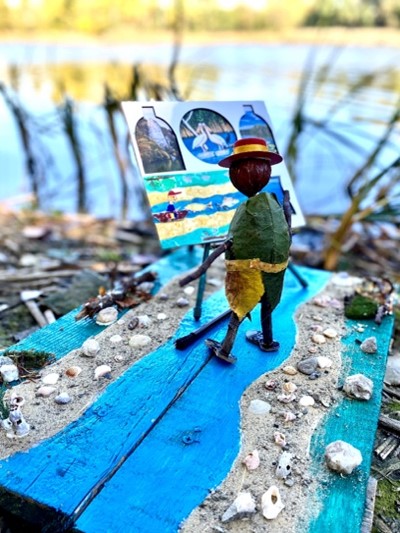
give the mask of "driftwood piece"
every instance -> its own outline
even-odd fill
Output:
[[[383,414],[382,413],[379,417],[379,421],[378,423],[380,427],[393,433],[399,436],[400,436],[400,421],[395,420]]]
[[[127,281],[122,283],[120,290],[107,293],[91,299],[86,302],[80,312],[76,315],[75,319],[79,320],[83,318],[91,318],[104,308],[116,305],[120,308],[125,309],[134,307],[151,298],[151,294],[148,292],[140,289],[140,284],[146,282],[152,282],[156,279],[157,275],[155,272],[146,272],[139,276],[131,278]]]

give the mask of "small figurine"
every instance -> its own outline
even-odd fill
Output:
[[[20,408],[25,402],[22,396],[19,396],[13,393],[9,400],[9,414],[8,418],[2,421],[3,426],[6,430],[10,430],[13,432],[7,433],[7,436],[12,437],[23,437],[27,435],[30,430],[30,426],[25,420],[23,416]]]
[[[237,208],[230,225],[227,241],[216,249],[194,274],[188,276],[180,282],[181,286],[200,276],[217,256],[225,251],[226,265],[226,273],[225,286],[227,299],[232,312],[226,335],[222,343],[207,338],[206,343],[216,357],[232,364],[236,359],[231,352],[239,326],[257,304],[261,303],[261,331],[247,331],[246,339],[267,353],[279,350],[279,343],[273,339],[272,326],[272,312],[280,301],[285,272],[288,262],[291,239],[291,209],[288,190],[284,194],[283,208],[279,203],[274,194],[259,192],[268,184],[271,174],[271,166],[282,162],[282,157],[275,152],[269,151],[265,140],[260,138],[245,138],[235,142],[232,155],[220,161],[219,165],[229,169],[230,180],[237,189],[249,198]]]

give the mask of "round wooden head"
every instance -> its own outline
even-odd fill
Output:
[[[248,197],[254,196],[268,184],[271,174],[271,165],[268,159],[250,158],[245,159],[239,159],[231,163],[229,174],[230,179],[235,188]]]

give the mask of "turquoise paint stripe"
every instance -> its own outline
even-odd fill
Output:
[[[240,424],[239,401],[245,389],[258,377],[282,364],[290,354],[295,342],[296,329],[293,319],[296,308],[321,290],[331,274],[312,270],[298,269],[309,282],[309,289],[301,289],[291,274],[287,272],[283,299],[274,313],[275,337],[282,343],[279,352],[267,355],[245,341],[245,331],[259,326],[259,318],[255,311],[252,322],[245,321],[241,327],[234,351],[238,357],[238,363],[230,366],[213,359],[203,369],[199,375],[182,396],[168,411],[157,426],[111,479],[78,520],[76,524],[77,529],[86,533],[113,533],[123,531],[139,533],[176,532],[180,524],[199,503],[226,477],[239,451],[240,436],[239,432]],[[206,349],[202,342],[196,346],[196,354],[204,356]],[[224,335],[226,327],[222,327],[214,337],[221,339]],[[191,324],[187,323],[184,333],[189,333]],[[164,350],[164,358],[169,356]]]
[[[101,326],[98,326],[94,320],[84,320],[76,321],[75,318],[81,307],[80,306],[55,322],[44,327],[34,333],[27,338],[12,346],[8,349],[19,350],[29,350],[31,349],[53,353],[57,360],[71,351],[81,346],[86,339],[99,333],[105,329]],[[199,246],[192,249],[182,248],[167,255],[142,271],[156,271],[158,275],[154,291],[156,293],[175,276],[199,265],[202,259],[202,250]]]
[[[349,333],[343,340],[344,347],[340,383],[341,385],[347,376],[360,373],[364,374],[374,382],[374,391],[372,397],[368,402],[353,400],[344,397],[337,407],[329,412],[329,415],[315,433],[312,440],[311,451],[313,458],[315,475],[325,475],[318,497],[322,509],[311,524],[310,531],[328,531],[332,533],[355,532],[360,531],[364,512],[367,484],[371,466],[371,458],[380,410],[382,386],[386,367],[386,360],[393,331],[394,317],[386,317],[379,327],[371,321],[359,321],[345,320]],[[321,469],[321,465],[325,465],[324,455],[325,448],[329,443],[340,439],[351,444],[361,451],[364,462],[349,476],[341,476],[328,470],[326,466]],[[376,336],[378,341],[378,352],[374,354],[366,354],[361,351],[359,342],[371,336]],[[354,327],[357,323],[368,326],[363,333],[355,332]]]

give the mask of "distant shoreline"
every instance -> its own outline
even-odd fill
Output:
[[[300,28],[283,30],[275,32],[270,31],[238,32],[204,32],[200,33],[184,32],[182,38],[182,45],[200,44],[205,45],[213,45],[231,43],[243,44],[247,43],[270,44],[283,43],[292,44],[341,45],[346,46],[374,47],[379,46],[400,48],[400,30],[393,28],[351,28],[338,27],[334,28]],[[147,44],[174,43],[174,33],[166,31],[139,31],[125,26],[100,36],[94,36],[86,34],[73,32],[52,32],[44,33],[24,32],[4,32],[0,34],[0,43],[4,44],[16,42],[41,43],[54,43],[70,45],[95,44],[107,45],[124,44]]]

